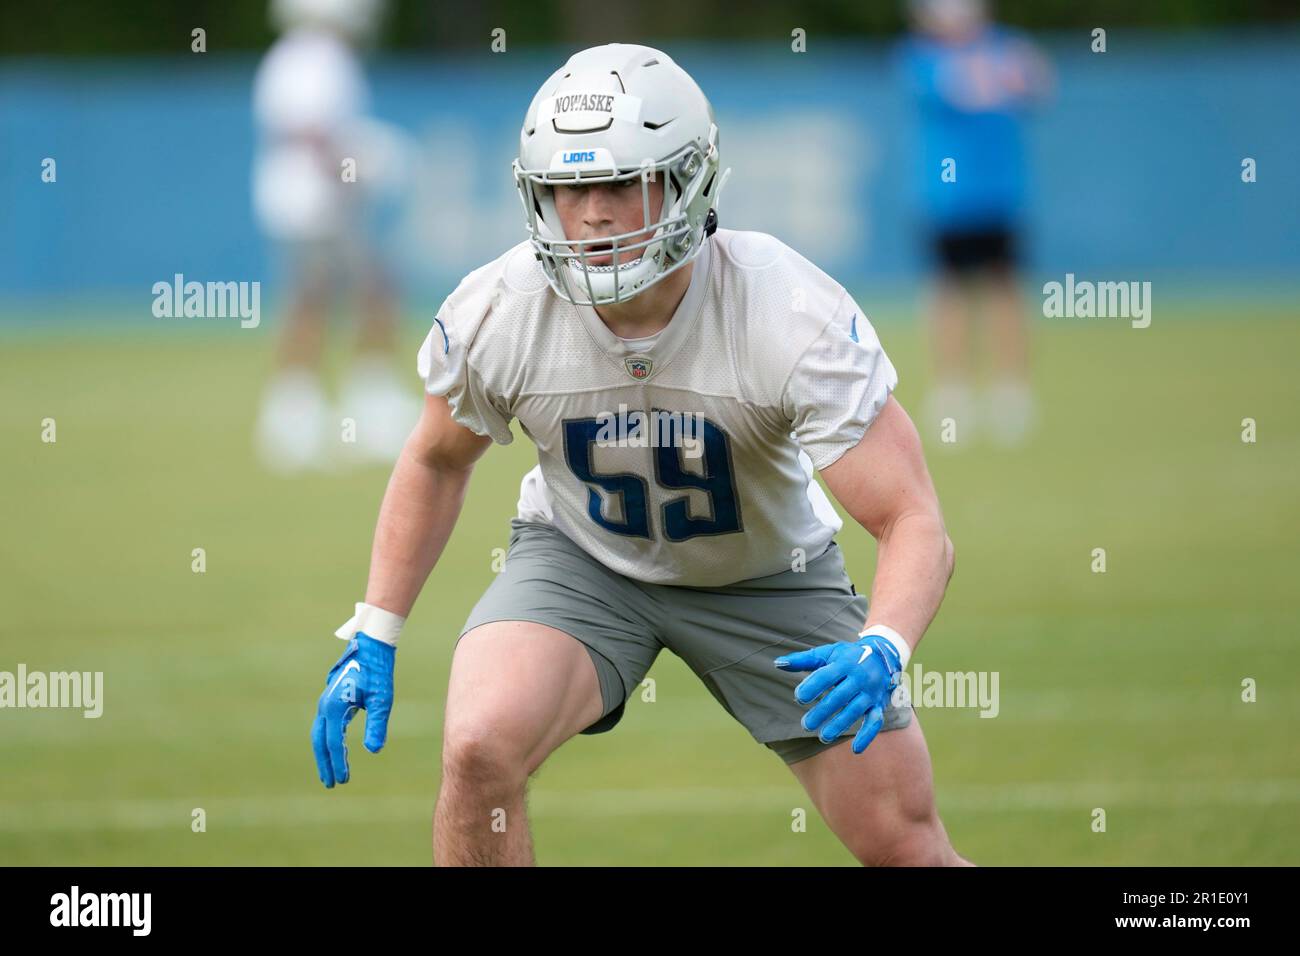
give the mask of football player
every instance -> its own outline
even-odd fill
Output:
[[[920,115],[923,216],[935,270],[928,310],[935,383],[923,406],[922,429],[942,434],[948,421],[955,428],[945,447],[963,447],[979,431],[1000,444],[1013,447],[1030,437],[1037,415],[1029,381],[1029,326],[1018,274],[1028,161],[1023,140],[1026,114],[1047,96],[1052,82],[1049,64],[1026,37],[991,23],[985,0],[908,0],[907,6],[916,30],[901,47],[901,62]],[[975,318],[983,308],[994,366],[985,393],[976,395]]]
[[[379,25],[382,0],[272,0],[272,19],[283,32],[259,66],[254,85],[254,112],[260,137],[253,178],[254,212],[263,232],[273,241],[287,271],[289,302],[278,350],[277,369],[262,398],[255,438],[260,459],[273,472],[294,473],[331,465],[331,441],[342,434],[341,421],[349,418],[355,427],[348,443],[333,446],[358,461],[392,463],[419,414],[418,403],[393,372],[397,308],[394,293],[367,225],[385,196],[401,178],[409,148],[400,132],[367,116],[368,89],[357,52]],[[321,352],[329,314],[345,285],[357,292],[360,305],[356,355],[345,377],[337,409],[330,409],[320,379]]]
[[[534,859],[524,806],[526,779],[568,738],[612,730],[663,647],[682,657],[726,711],[789,766],[833,831],[863,864],[959,864],[935,809],[929,753],[910,705],[893,695],[900,674],[938,608],[953,567],[953,551],[913,425],[892,394],[898,378],[865,313],[839,283],[768,234],[718,229],[717,204],[724,177],[712,107],[692,78],[661,51],[612,43],[577,53],[543,84],[526,112],[514,173],[531,237],[466,277],[445,301],[418,355],[426,407],[395,468],[379,514],[366,597],[337,635],[349,641],[319,700],[312,741],[324,786],[348,781],[345,727],[358,708],[367,710],[365,747],[375,753],[384,745],[397,638],[456,521],[475,462],[493,442],[510,443],[512,418],[537,446],[538,466],[525,477],[503,570],[473,608],[454,648],[445,717],[442,784],[434,819],[434,860],[440,864],[527,864]],[[870,604],[854,589],[834,537],[841,524],[812,476],[815,468],[846,510],[879,540],[879,561]],[[492,830],[494,807],[507,811],[506,833]]]

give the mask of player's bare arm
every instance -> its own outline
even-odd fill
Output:
[[[376,754],[386,743],[387,725],[393,702],[393,676],[397,638],[416,597],[441,554],[458,517],[473,466],[492,441],[453,421],[446,398],[427,395],[422,416],[406,443],[393,472],[382,503],[372,549],[371,567],[365,602],[357,605],[355,615],[335,633],[348,641],[347,649],[329,672],[311,733],[320,779],[327,788],[348,781],[350,775],[346,745],[346,728],[359,708],[367,712],[364,747]]]
[[[443,550],[459,515],[474,464],[492,443],[490,438],[477,434],[454,421],[445,396],[426,396],[422,416],[408,439],[395,466],[382,502],[373,543],[365,602],[404,617],[408,615],[424,583]]]
[[[935,491],[927,471],[916,429],[898,402],[890,395],[859,443],[821,471],[827,486],[844,508],[878,540],[879,555],[866,626],[856,643],[829,645],[777,658],[776,663],[781,669],[812,672],[795,690],[796,701],[811,705],[802,722],[806,730],[818,731],[821,741],[830,743],[862,720],[851,747],[856,754],[865,751],[883,728],[891,696],[912,653],[938,609],[953,568],[953,548],[945,530]]]
[[[881,623],[895,629],[915,649],[938,610],[954,567],[954,547],[946,531],[938,498],[927,468],[917,430],[901,405],[891,396],[860,442],[820,473],[826,485],[843,508],[878,541],[878,562],[871,593],[867,628]]]

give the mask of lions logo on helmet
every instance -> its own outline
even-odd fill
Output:
[[[527,111],[513,168],[532,243],[551,286],[559,297],[576,304],[593,306],[620,302],[642,291],[693,260],[717,225],[716,203],[729,169],[720,173],[717,128],[710,103],[693,79],[663,52],[641,45],[610,44],[578,52],[540,87]],[[625,182],[639,178],[646,221],[641,228],[617,235],[581,240],[565,237],[551,196],[554,185]],[[662,177],[664,187],[663,207],[654,222],[649,213],[650,183]],[[611,265],[591,266],[589,257],[612,253]],[[635,257],[621,263],[627,252]]]

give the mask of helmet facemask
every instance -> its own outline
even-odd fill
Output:
[[[648,160],[631,167],[616,167],[606,150],[590,151],[605,161],[602,168],[591,166],[575,170],[523,169],[516,159],[514,171],[535,252],[555,293],[574,304],[594,306],[624,302],[692,261],[705,237],[713,231],[712,199],[719,187],[715,126],[705,154],[693,143],[658,161]],[[554,187],[604,183],[618,184],[638,181],[641,195],[642,226],[614,235],[580,239],[566,238],[554,202]],[[663,182],[663,195],[658,217],[651,217],[651,183]],[[590,260],[610,255],[610,265],[594,265]]]

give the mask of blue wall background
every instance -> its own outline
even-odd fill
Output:
[[[1110,53],[1092,54],[1079,36],[1040,38],[1059,75],[1056,100],[1032,122],[1032,266],[1040,274],[1142,279],[1176,274],[1199,282],[1290,283],[1300,278],[1300,110],[1300,34],[1110,37]],[[70,300],[147,295],[151,284],[179,272],[197,280],[272,280],[272,255],[252,219],[249,180],[255,138],[248,100],[256,59],[197,56],[123,61],[8,61],[0,64],[0,301],[53,296]],[[923,264],[915,218],[912,112],[894,68],[892,45],[816,45],[809,55],[793,55],[786,49],[676,47],[669,52],[700,81],[718,113],[724,162],[735,170],[721,200],[723,225],[771,231],[848,285],[909,281]],[[539,83],[570,50],[533,51],[456,59],[386,59],[369,64],[376,115],[403,126],[420,141],[420,172],[386,241],[412,296],[442,295],[460,276],[524,237],[522,215],[509,173],[522,114]],[[1258,183],[1242,184],[1239,165],[1246,155],[1258,161]],[[58,183],[41,182],[41,160],[57,159]]]

